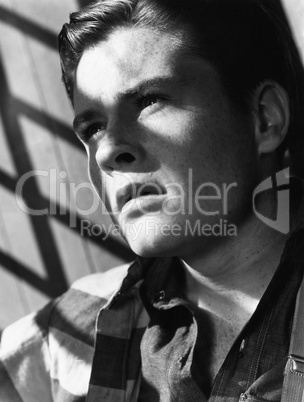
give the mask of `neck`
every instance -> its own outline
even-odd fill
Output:
[[[278,267],[285,244],[288,236],[270,228],[252,214],[238,226],[238,233],[236,237],[224,238],[196,253],[181,257],[186,267],[186,295],[188,299],[220,319],[229,320],[233,313],[235,320],[240,319],[242,324],[252,315]],[[304,226],[304,193],[303,180],[292,180],[290,188],[290,232]],[[275,193],[261,200],[260,206],[264,216],[270,216],[275,220],[277,207],[276,202],[277,197]]]
[[[271,280],[278,265],[286,240],[286,236],[269,228],[253,218],[253,222],[248,222],[239,229],[238,236],[225,240],[206,255],[195,255],[183,257],[186,267],[186,275],[187,279],[186,292],[188,299],[218,318],[238,322],[240,327],[250,318]]]

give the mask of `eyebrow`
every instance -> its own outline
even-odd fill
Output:
[[[117,97],[118,102],[123,102],[129,100],[129,99],[138,97],[138,95],[154,87],[168,85],[178,84],[182,86],[188,81],[183,78],[179,75],[174,76],[163,76],[157,77],[150,79],[145,80],[132,88],[118,94]],[[83,111],[76,115],[73,121],[73,128],[76,133],[80,126],[87,121],[93,120],[97,118],[99,114],[98,111],[90,108]]]

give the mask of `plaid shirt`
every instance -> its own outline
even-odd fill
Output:
[[[91,275],[76,282],[69,291],[37,313],[24,318],[7,328],[2,335],[0,353],[0,402],[60,402],[137,401],[140,382],[140,340],[148,322],[148,317],[142,305],[138,291],[142,276],[142,266],[138,260],[131,265],[127,278],[128,264],[101,274]]]
[[[109,402],[149,400],[150,396],[141,386],[142,363],[140,346],[148,333],[146,329],[150,319],[147,310],[158,306],[163,287],[171,283],[169,272],[176,273],[171,259],[138,260],[129,266],[125,265],[102,274],[95,274],[80,280],[64,295],[37,313],[23,319],[9,327],[3,333],[0,352],[0,402]],[[213,402],[235,402],[243,400],[255,402],[280,400],[284,369],[287,357],[295,298],[303,275],[304,257],[303,249],[304,235],[303,230],[289,239],[280,266],[253,316],[242,332],[229,353],[216,378],[209,400]],[[145,309],[139,291],[143,281],[149,286],[146,295],[150,301],[145,300]],[[155,359],[150,350],[143,360]],[[247,347],[242,347],[245,338]],[[170,304],[170,300],[160,300]],[[170,400],[179,401],[179,397]],[[158,342],[152,337],[151,342]]]

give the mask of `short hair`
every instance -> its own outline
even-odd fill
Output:
[[[256,88],[265,80],[274,80],[284,87],[290,98],[291,121],[288,134],[278,151],[281,158],[288,147],[295,171],[303,174],[304,160],[303,154],[304,144],[303,134],[304,78],[302,63],[283,10],[279,0],[103,0],[93,3],[70,15],[70,23],[63,26],[58,38],[63,80],[68,95],[73,105],[73,97],[75,73],[80,59],[85,49],[107,39],[112,32],[121,27],[149,27],[159,32],[170,32],[173,38],[179,38],[184,49],[190,54],[202,57],[212,63],[220,78],[227,95],[243,112],[249,112],[250,99]]]

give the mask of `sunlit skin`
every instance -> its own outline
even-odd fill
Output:
[[[178,40],[173,41],[171,35],[140,28],[121,28],[113,32],[107,40],[85,50],[76,72],[74,101],[75,113],[75,130],[85,146],[89,160],[89,171],[92,182],[114,220],[123,227],[130,224],[145,228],[149,219],[155,225],[177,225],[182,228],[180,236],[165,236],[152,230],[147,231],[143,229],[135,240],[125,234],[125,238],[135,253],[142,256],[179,256],[188,264],[186,292],[191,300],[208,311],[214,322],[216,337],[213,354],[214,365],[211,371],[214,376],[236,336],[252,313],[271,278],[276,267],[283,247],[284,237],[273,232],[254,217],[251,207],[251,198],[254,187],[274,164],[273,159],[266,160],[260,156],[255,133],[254,111],[245,115],[227,97],[217,73],[212,65],[202,58],[187,56],[180,48]],[[217,215],[204,215],[196,208],[183,214],[174,212],[179,211],[182,203],[189,206],[189,168],[193,173],[193,192],[203,183],[211,182],[221,188],[223,184],[238,183],[228,194],[228,214],[224,215],[221,200],[202,200],[200,206],[205,211],[220,211]],[[183,236],[186,222],[217,223],[222,218],[237,224],[239,229],[238,236],[222,240],[197,236]],[[126,205],[123,188],[131,181],[138,184],[149,183],[161,191],[152,197],[141,197]],[[266,203],[271,211],[276,207],[269,198]],[[184,191],[182,200],[177,186],[172,184],[178,183]]]
[[[123,220],[144,228],[148,218],[158,224],[177,224],[184,227],[186,221],[214,224],[224,217],[234,223],[242,210],[242,204],[250,202],[252,182],[258,182],[252,167],[256,166],[254,137],[248,116],[243,117],[225,96],[217,74],[210,64],[199,58],[185,57],[172,41],[171,37],[145,31],[121,30],[112,35],[109,40],[84,52],[77,70],[75,98],[75,112],[78,116],[87,110],[94,111],[88,120],[76,128],[88,151],[91,179],[115,221],[121,224]],[[142,256],[179,255],[192,254],[203,247],[201,238],[178,236],[164,237],[148,233],[143,229],[139,238],[134,241],[127,239],[134,251]],[[131,208],[121,210],[117,202],[117,193],[130,181],[137,183],[151,183],[166,194],[159,195],[159,205],[142,200]],[[228,194],[227,209],[228,215],[223,215],[222,200],[200,200],[201,209],[208,212],[219,211],[217,215],[204,215],[194,205],[193,212],[189,214],[190,199],[200,184],[212,182],[221,189],[224,184],[238,183]],[[181,200],[181,192],[176,183],[181,186],[186,199]],[[189,183],[189,169],[192,169],[193,183]],[[143,214],[138,205],[148,212],[156,212],[156,214]],[[251,148],[252,152],[245,154],[245,147]],[[192,185],[192,195],[188,194],[189,184]],[[209,187],[207,194],[216,195]],[[126,154],[133,157],[132,161],[126,158]],[[184,213],[180,214],[182,200]],[[94,134],[89,137],[88,132]]]

